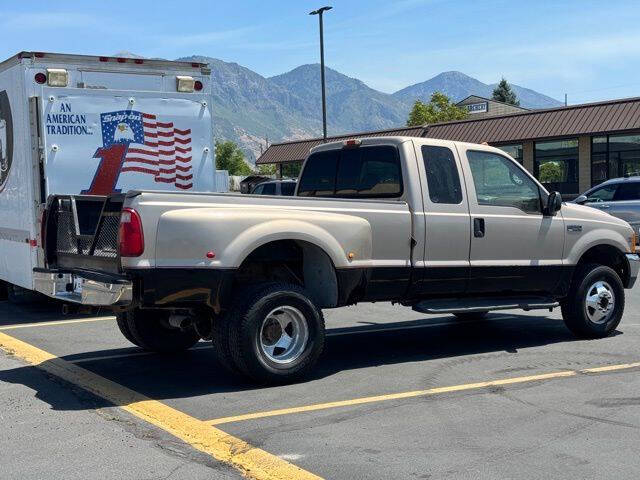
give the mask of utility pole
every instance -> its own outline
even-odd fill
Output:
[[[310,15],[318,15],[319,19],[320,46],[321,66],[321,78],[322,100],[323,128],[323,139],[325,142],[327,138],[326,105],[325,74],[324,57],[323,21],[323,13],[333,8],[331,6],[325,6],[311,12]]]

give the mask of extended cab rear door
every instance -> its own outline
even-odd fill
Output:
[[[466,292],[469,269],[470,225],[469,203],[464,185],[464,178],[458,153],[452,143],[448,142],[429,141],[429,145],[415,142],[416,151],[422,184],[425,223],[426,227],[425,238],[424,262],[420,262],[424,268],[419,280],[414,287],[418,296],[446,293],[453,295]]]
[[[471,218],[470,275],[468,289],[469,293],[500,292],[505,295],[528,293],[552,293],[563,275],[564,221],[561,214],[554,216],[544,216],[542,212],[542,195],[546,195],[539,185],[519,164],[499,152],[472,146],[458,145],[466,180]]]

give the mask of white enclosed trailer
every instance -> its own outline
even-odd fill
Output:
[[[215,169],[210,98],[210,70],[205,63],[23,52],[0,63],[0,278],[13,290],[17,287],[33,290],[33,268],[43,264],[40,234],[41,214],[48,194],[73,194],[102,195],[136,189],[215,192]]]

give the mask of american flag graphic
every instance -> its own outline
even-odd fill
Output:
[[[173,122],[160,122],[156,115],[133,111],[121,111],[101,114],[102,129],[104,149],[114,144],[127,144],[127,149],[120,173],[134,172],[152,175],[156,182],[173,184],[178,188],[186,190],[193,187],[191,129],[182,130],[175,127]]]

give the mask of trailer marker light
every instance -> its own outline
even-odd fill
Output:
[[[47,77],[45,73],[39,72],[40,73],[36,73],[34,77],[35,82],[39,84],[43,84],[46,83],[47,79]]]
[[[108,57],[100,56],[99,59],[100,62],[107,62],[109,61]]]
[[[177,82],[177,91],[179,92],[192,93],[194,90],[195,82],[192,76],[176,76]]]
[[[139,215],[135,210],[128,208],[124,208],[121,214],[119,230],[119,252],[121,257],[139,257],[144,251],[144,237],[142,223]]]
[[[215,257],[215,253],[214,251],[210,251],[206,253],[206,257],[210,259],[216,258]]]
[[[137,64],[143,64],[144,62],[144,60],[142,59],[134,59],[134,63]]]
[[[116,59],[118,63],[126,63],[127,59],[125,58],[120,57]]]
[[[47,73],[48,85],[55,87],[66,87],[68,84],[68,74],[67,70],[63,69],[51,68],[46,68]]]
[[[196,80],[194,83],[194,90],[197,91],[201,91],[203,88],[203,84],[200,80]]]

